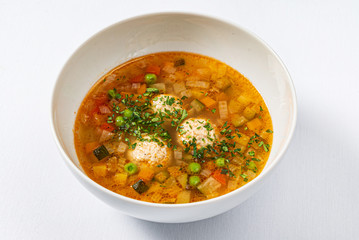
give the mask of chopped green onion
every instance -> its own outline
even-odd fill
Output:
[[[108,91],[108,94],[110,98],[115,98],[116,94],[116,93],[114,89],[112,89]]]
[[[137,165],[136,165],[133,163],[128,163],[124,166],[124,170],[130,175],[134,175],[133,174],[137,173],[138,170]]]

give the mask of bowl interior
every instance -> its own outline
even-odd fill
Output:
[[[286,146],[291,135],[295,124],[296,109],[295,96],[289,75],[279,59],[268,46],[256,37],[246,31],[235,26],[215,19],[197,15],[165,13],[143,16],[115,24],[97,34],[82,45],[72,56],[66,64],[59,76],[54,92],[52,109],[55,133],[62,148],[71,161],[81,170],[75,151],[72,131],[77,110],[86,94],[93,84],[104,74],[116,66],[132,58],[151,53],[165,51],[184,51],[198,53],[215,58],[233,67],[247,77],[262,95],[271,113],[274,130],[274,138],[270,157],[264,171],[270,166],[276,162]]]

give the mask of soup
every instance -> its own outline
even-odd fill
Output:
[[[215,59],[197,54],[184,52],[164,52],[143,56],[127,62],[115,68],[101,78],[90,90],[84,99],[78,111],[74,128],[74,137],[76,150],[81,166],[90,178],[107,189],[130,198],[156,203],[191,203],[217,197],[232,191],[250,182],[262,171],[268,159],[272,142],[272,124],[270,115],[262,97],[248,79],[229,66]]]

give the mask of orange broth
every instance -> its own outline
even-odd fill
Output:
[[[272,142],[272,121],[265,102],[259,93],[247,78],[229,66],[215,59],[197,54],[184,52],[162,52],[139,57],[118,66],[103,76],[90,90],[84,99],[77,113],[74,129],[75,146],[80,163],[86,174],[93,180],[107,189],[127,197],[154,203],[187,203],[205,200],[228,193],[246,184],[260,174],[268,159]]]

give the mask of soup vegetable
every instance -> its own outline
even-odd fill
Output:
[[[272,124],[270,114],[261,96],[251,83],[241,74],[227,65],[214,59],[197,54],[181,52],[166,52],[147,55],[122,64],[108,73],[95,84],[84,99],[77,114],[74,130],[75,147],[81,164],[87,175],[97,183],[112,191],[127,197],[155,203],[189,203],[213,198],[230,192],[244,185],[255,178],[263,169],[269,156],[272,139]]]

